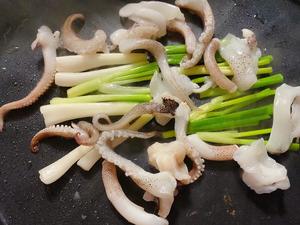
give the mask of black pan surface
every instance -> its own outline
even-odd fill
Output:
[[[41,225],[128,224],[113,208],[106,197],[100,175],[100,162],[89,172],[85,172],[76,166],[72,167],[60,180],[49,186],[42,185],[38,177],[38,170],[63,156],[75,146],[74,142],[57,139],[49,139],[41,144],[39,154],[32,154],[29,149],[29,143],[32,136],[44,126],[39,107],[48,103],[53,96],[65,95],[65,90],[53,86],[37,103],[28,108],[11,112],[6,118],[5,132],[0,134],[0,224],[9,225]],[[206,171],[199,181],[180,190],[168,219],[170,224],[185,225],[208,224],[240,224],[244,225],[265,224],[300,224],[300,175],[300,160],[299,153],[291,152],[275,158],[287,167],[292,188],[286,191],[277,191],[268,195],[257,195],[243,184],[240,178],[240,171],[234,162],[206,162]],[[101,0],[94,1],[70,0],[60,1],[14,0],[10,1],[0,0],[1,15],[0,20],[0,105],[26,95],[38,81],[43,68],[41,51],[31,52],[30,45],[35,37],[37,28],[44,23],[54,29],[59,29],[66,17],[72,13],[81,12],[88,16],[83,32],[89,31],[98,24],[109,34],[121,26],[117,10],[130,1],[112,0],[107,1]],[[300,85],[300,6],[299,1],[277,0],[259,0],[255,1],[245,0],[209,0],[216,18],[216,37],[222,37],[230,32],[241,36],[241,29],[246,27],[254,30],[259,40],[259,44],[263,51],[274,56],[273,70],[285,74],[286,82],[292,85]],[[154,141],[130,140],[118,148],[120,153],[148,169],[145,148]],[[130,198],[150,212],[156,210],[155,205],[143,202],[142,193],[130,180],[120,173],[120,179],[125,191]],[[200,34],[199,19],[192,17],[193,27]],[[81,196],[79,200],[73,199],[76,192]],[[181,40],[170,36],[172,40]]]

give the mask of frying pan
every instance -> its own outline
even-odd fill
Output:
[[[84,172],[76,166],[72,167],[61,179],[49,186],[42,185],[38,177],[38,170],[61,157],[75,147],[75,142],[55,138],[44,141],[38,154],[32,154],[29,149],[29,142],[32,136],[44,126],[39,107],[48,103],[53,96],[65,96],[65,89],[53,87],[36,103],[30,107],[12,112],[6,117],[5,132],[0,134],[0,224],[9,225],[41,225],[128,224],[114,209],[106,197],[100,174],[100,163],[96,164],[90,172]],[[289,152],[275,159],[286,166],[292,187],[286,191],[277,191],[267,195],[257,195],[242,183],[238,166],[233,162],[206,162],[205,174],[195,183],[180,189],[168,219],[171,224],[183,225],[210,224],[300,224],[300,175],[300,157],[298,152]],[[66,17],[72,13],[81,12],[87,16],[86,24],[83,29],[83,36],[98,26],[110,33],[121,26],[118,11],[120,7],[131,1],[112,0],[106,1],[102,0],[92,1],[68,0],[60,1],[14,0],[10,1],[0,0],[0,104],[14,100],[26,95],[34,86],[38,80],[43,69],[43,63],[41,51],[31,52],[30,46],[40,25],[45,24],[54,29],[59,29]],[[285,76],[285,81],[292,85],[300,85],[300,6],[298,1],[278,0],[240,0],[209,0],[216,19],[216,37],[223,37],[229,32],[240,36],[242,28],[254,29],[263,52],[274,56],[273,69],[277,72],[282,72]],[[129,140],[118,148],[119,152],[150,171],[144,149],[155,140]],[[145,207],[148,212],[156,211],[156,205],[142,201],[142,192],[130,180],[119,172],[120,181],[126,193],[134,202]],[[201,31],[199,18],[191,16],[192,27],[198,35]],[[183,41],[176,36],[170,36],[166,39],[173,41]],[[156,124],[151,124],[147,127],[155,129]]]

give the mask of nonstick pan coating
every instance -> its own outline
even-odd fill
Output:
[[[9,225],[83,225],[128,224],[125,220],[116,212],[106,197],[100,174],[100,163],[96,164],[90,172],[85,172],[76,166],[72,167],[60,180],[48,186],[41,183],[38,176],[38,170],[58,159],[76,146],[73,142],[55,138],[46,140],[41,144],[39,153],[31,154],[29,147],[31,137],[44,126],[39,107],[44,104],[48,104],[52,97],[65,95],[65,90],[54,86],[36,103],[30,107],[12,112],[6,118],[5,131],[0,134],[0,224]],[[180,189],[168,219],[171,224],[179,225],[238,224],[244,225],[265,224],[300,224],[300,156],[298,152],[290,152],[275,158],[281,163],[286,166],[292,187],[286,191],[279,191],[266,195],[257,195],[242,183],[238,166],[233,162],[206,162],[205,174],[195,183]],[[30,45],[35,37],[37,28],[44,23],[54,29],[59,29],[66,17],[72,13],[80,12],[88,16],[83,32],[87,34],[98,25],[109,34],[121,26],[118,9],[130,1],[112,0],[107,1],[101,0],[88,1],[76,0],[52,1],[14,0],[10,1],[0,0],[1,15],[0,20],[0,105],[26,95],[39,79],[43,68],[41,51],[31,52]],[[300,1],[274,0],[209,0],[216,19],[216,36],[222,38],[229,32],[240,36],[242,28],[253,29],[257,35],[259,44],[264,54],[273,54],[274,60],[272,64],[275,72],[282,72],[285,76],[285,81],[292,85],[300,85]],[[130,140],[117,149],[121,154],[131,159],[148,170],[146,148],[154,140]],[[125,192],[134,202],[145,207],[147,211],[152,212],[156,209],[154,204],[145,203],[142,199],[142,192],[130,180],[119,173],[120,180]],[[200,20],[196,17],[191,17],[193,28],[199,34],[201,30]],[[182,41],[179,37],[169,36],[168,41]],[[80,199],[74,198],[75,193],[80,195]]]

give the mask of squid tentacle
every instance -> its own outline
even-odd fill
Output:
[[[97,129],[101,131],[116,130],[123,129],[132,121],[140,116],[144,115],[145,114],[163,114],[171,117],[175,110],[178,106],[178,103],[170,99],[165,98],[164,100],[163,98],[163,104],[155,103],[156,102],[138,104],[134,107],[126,114],[119,120],[113,123],[112,123],[107,115],[99,114],[94,116],[93,119],[93,124]],[[109,123],[107,124],[103,124],[99,122],[99,119],[104,119]]]
[[[37,133],[34,136],[31,141],[31,148],[32,152],[37,152],[38,150],[38,144],[42,139],[55,136],[58,136],[69,139],[73,138],[77,135],[79,131],[70,126],[64,125],[52,125],[54,126],[47,127],[41,130]]]
[[[55,125],[45,128],[41,130],[36,134],[34,136],[31,141],[31,148],[32,152],[37,152],[38,150],[38,144],[42,139],[55,136],[59,136],[65,138],[70,139],[74,138],[79,145],[95,145],[100,135],[97,129],[95,129],[90,123],[83,121],[81,121],[77,124],[72,124],[72,128],[71,126],[63,125]]]
[[[102,164],[102,177],[106,193],[108,198],[112,204],[116,209],[124,218],[130,222],[135,224],[146,225],[167,225],[168,221],[165,219],[149,213],[145,212],[143,208],[130,201],[124,193],[120,184],[117,177],[115,165],[105,160],[104,160]]]
[[[176,179],[168,172],[161,172],[154,174],[146,171],[140,167],[129,160],[126,159],[116,153],[107,145],[107,141],[116,137],[135,137],[148,138],[153,136],[153,133],[147,134],[138,132],[126,131],[104,131],[99,139],[98,144],[99,152],[103,159],[114,164],[124,171],[126,176],[131,177],[136,184],[141,188],[146,191],[159,198],[161,203],[160,214],[163,218],[167,216],[171,208],[172,204],[174,200],[174,192],[176,188],[177,184]]]
[[[199,152],[193,148],[192,147],[188,147],[187,150],[187,155],[192,161],[193,162],[193,166],[191,170],[189,171],[190,179],[183,183],[182,181],[182,183],[186,185],[194,182],[201,176],[203,172],[205,167],[204,162],[204,158],[203,160]]]
[[[102,30],[98,30],[94,33],[94,37],[88,40],[86,40],[79,38],[73,30],[72,25],[74,21],[79,19],[84,21],[85,17],[81,14],[72,14],[66,19],[62,28],[62,37],[63,47],[72,52],[74,52],[78,54],[93,54],[101,51],[103,52],[107,52],[108,48],[106,43],[106,39],[107,37],[104,31]]]
[[[8,103],[0,107],[0,132],[2,131],[4,124],[4,118],[6,114],[12,110],[23,108],[31,105],[38,100],[38,98],[44,94],[48,89],[54,80],[54,76],[56,71],[56,50],[59,44],[59,32],[57,31],[53,33],[49,28],[45,26],[41,26],[38,30],[37,37],[33,42],[31,46],[32,50],[35,50],[36,48],[41,46],[44,60],[44,71],[42,76],[40,80],[31,92],[25,97],[19,100]]]
[[[167,25],[167,28],[169,31],[178,32],[184,37],[186,46],[186,50],[188,54],[192,55],[195,49],[197,40],[193,32],[186,22],[179,20],[176,19],[169,21]]]
[[[175,4],[181,8],[184,8],[188,10],[194,11],[202,20],[204,24],[204,30],[198,39],[198,41],[196,45],[196,47],[191,58],[187,57],[184,58],[180,65],[181,67],[185,68],[189,68],[195,66],[200,60],[205,50],[212,38],[214,33],[215,27],[215,22],[213,13],[211,8],[207,0],[175,0]]]

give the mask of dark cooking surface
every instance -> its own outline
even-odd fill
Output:
[[[88,173],[75,166],[57,182],[49,186],[42,185],[38,177],[38,170],[64,155],[75,146],[73,142],[54,139],[44,141],[38,154],[29,153],[29,141],[33,135],[44,126],[39,110],[40,105],[47,104],[52,97],[65,93],[57,87],[53,87],[38,102],[31,107],[13,112],[6,117],[5,132],[0,134],[0,224],[19,225],[72,225],[87,224],[91,225],[110,224],[127,224],[125,220],[114,210],[106,197],[100,175],[99,163]],[[299,153],[287,153],[277,159],[287,167],[292,188],[284,192],[277,191],[269,195],[257,195],[243,184],[239,176],[239,170],[234,162],[218,163],[206,162],[205,174],[196,183],[182,189],[176,198],[169,219],[170,224],[186,225],[205,224],[300,224],[300,160]],[[42,70],[42,59],[40,51],[34,52],[30,51],[30,44],[35,37],[37,28],[44,23],[57,30],[70,13],[81,12],[88,16],[87,23],[99,24],[108,34],[120,26],[118,9],[129,1],[105,0],[85,1],[80,0],[48,1],[10,1],[0,0],[1,15],[0,20],[0,104],[17,99],[27,94],[38,80]],[[260,47],[274,56],[274,71],[284,73],[288,84],[300,85],[300,8],[299,1],[273,0],[248,1],[218,0],[209,0],[216,18],[216,36],[223,37],[228,31],[240,36],[240,29],[246,27],[254,30],[258,37]],[[145,150],[150,141],[131,140],[120,147],[122,154],[142,165],[146,165],[146,157]],[[125,192],[138,204],[143,205],[142,192],[121,174],[121,179]],[[75,191],[79,193],[81,200],[74,200]],[[147,210],[153,211],[155,207],[147,204]]]

